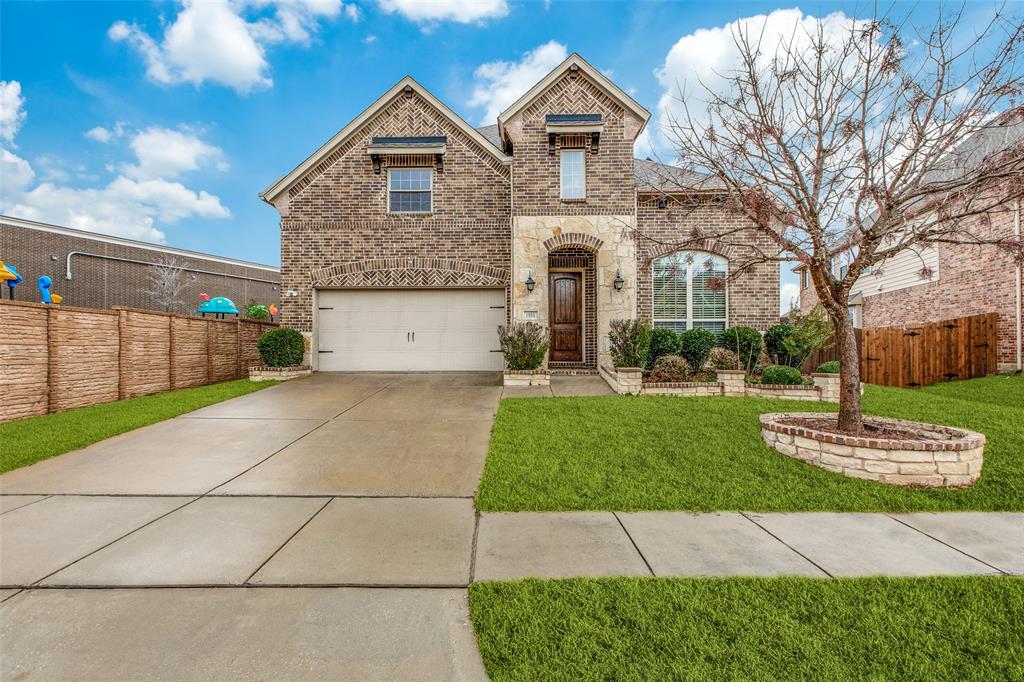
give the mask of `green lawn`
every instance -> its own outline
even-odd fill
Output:
[[[61,454],[140,427],[174,417],[208,405],[263,389],[279,382],[253,382],[243,379],[97,405],[0,424],[0,473],[29,465],[41,460]]]
[[[982,478],[971,488],[935,490],[907,489],[854,479],[819,469],[771,450],[761,440],[757,416],[766,412],[835,410],[828,404],[750,398],[606,397],[580,398],[502,399],[476,503],[484,511],[564,510],[678,510],[813,511],[1024,510],[1024,377],[995,376],[913,390],[867,386],[863,404],[867,413],[963,427],[984,432],[988,439]]]
[[[862,578],[852,579],[764,578],[696,579],[640,578],[577,579],[473,584],[469,589],[471,615],[487,673],[495,682],[549,680],[901,680],[1024,680],[1024,579],[1008,577],[938,577],[934,578]]]

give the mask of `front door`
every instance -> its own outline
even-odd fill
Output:
[[[550,300],[549,304],[551,336],[550,360],[556,362],[579,362],[583,361],[582,326],[582,273],[574,272],[556,272],[549,275]]]

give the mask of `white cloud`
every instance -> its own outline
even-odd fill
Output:
[[[410,20],[417,22],[453,21],[459,23],[472,23],[506,16],[510,10],[506,0],[378,0],[380,8],[387,13],[398,13]]]
[[[0,138],[13,145],[14,137],[21,126],[26,116],[24,108],[24,99],[21,94],[21,86],[19,81],[0,81]]]
[[[800,291],[798,283],[794,282],[783,282],[780,287],[780,313],[785,314],[794,308],[798,308]]]
[[[134,135],[130,144],[136,163],[121,165],[122,172],[105,185],[96,187],[74,187],[64,184],[73,176],[65,168],[81,179],[85,170],[80,164],[69,165],[61,160],[46,156],[37,159],[46,181],[37,183],[37,174],[30,163],[7,149],[0,147],[0,213],[93,231],[162,243],[166,235],[155,223],[173,223],[188,217],[228,218],[231,214],[218,197],[202,190],[194,191],[175,179],[185,172],[204,169],[223,170],[227,167],[222,150],[201,140],[190,131],[150,127]],[[88,131],[109,141],[123,134],[123,125],[118,123],[112,131],[102,128]]]
[[[353,21],[359,18],[359,7],[344,5],[338,0],[184,0],[182,10],[165,29],[162,39],[156,40],[139,26],[122,21],[115,22],[108,31],[108,37],[115,42],[128,42],[145,60],[149,79],[165,84],[192,83],[198,86],[208,81],[223,84],[243,93],[272,86],[265,50],[266,45],[285,42],[307,44],[322,20],[334,18],[343,12]],[[263,16],[250,21],[245,17],[272,9],[272,16]]]
[[[139,163],[123,165],[122,169],[127,176],[142,180],[161,178],[176,178],[183,173],[197,170],[203,167],[211,167],[219,171],[226,171],[228,166],[221,149],[203,141],[187,130],[181,131],[154,126],[145,129],[133,136],[130,145]]]
[[[358,5],[354,4],[346,4],[343,8],[344,14],[346,18],[353,22],[359,22],[362,18],[362,12]]]
[[[370,45],[376,42],[377,41],[377,37],[378,36],[370,34],[372,35],[367,35],[363,40],[364,45],[365,44]]]
[[[112,134],[110,130],[100,126],[97,126],[84,133],[85,137],[106,144],[112,139]]]
[[[552,40],[524,54],[519,62],[498,61],[482,64],[474,71],[475,85],[469,102],[471,106],[484,108],[481,124],[493,124],[501,112],[513,103],[553,69],[567,58],[568,54],[565,45]]]
[[[794,39],[798,45],[809,42],[808,31],[813,31],[820,20],[827,37],[832,36],[838,38],[846,34],[854,20],[841,12],[836,12],[821,19],[803,14],[799,8],[774,10],[770,14],[741,18],[720,27],[697,30],[680,38],[669,51],[662,66],[654,71],[663,90],[653,122],[652,141],[659,150],[668,151],[664,133],[673,118],[680,115],[682,108],[679,98],[681,88],[685,95],[692,114],[699,114],[703,108],[702,84],[716,92],[724,91],[727,75],[739,66],[739,55],[734,43],[733,35],[735,31],[749,31],[751,36],[761,36],[761,58],[766,62],[773,58],[784,42]]]

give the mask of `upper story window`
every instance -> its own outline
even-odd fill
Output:
[[[576,200],[585,199],[585,149],[564,149],[560,151],[561,173],[561,199],[566,200]]]
[[[801,289],[807,289],[809,282],[809,272],[805,269],[800,271],[800,283]]]
[[[728,270],[727,262],[724,258],[705,252],[678,252],[655,260],[653,266],[653,326],[672,328],[679,332],[698,327],[706,328],[719,335],[724,332],[727,322],[727,300],[726,281]]]
[[[432,209],[432,168],[393,168],[388,170],[388,211],[394,213],[429,213]]]

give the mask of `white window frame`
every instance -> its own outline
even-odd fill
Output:
[[[418,214],[423,215],[432,213],[434,208],[433,189],[433,168],[425,166],[414,166],[412,167],[401,167],[387,168],[387,193],[386,197],[387,207],[388,214]],[[392,171],[414,171],[423,171],[425,170],[429,172],[429,185],[428,189],[430,196],[430,210],[426,211],[412,211],[392,210],[390,201],[392,192],[401,193],[405,192],[414,193],[419,193],[425,190],[414,190],[392,189]]]
[[[559,158],[560,164],[560,198],[564,201],[582,201],[586,199],[586,150],[582,148],[561,149]],[[580,196],[574,196],[570,197],[566,196],[565,171],[566,157],[566,153],[579,154],[582,169],[581,180]]]
[[[652,325],[657,327],[659,322],[670,323],[684,323],[686,331],[695,328],[695,322],[723,322],[724,328],[728,328],[729,302],[729,290],[728,281],[729,263],[726,258],[709,252],[695,251],[683,251],[662,256],[652,261],[651,274],[651,307]],[[655,274],[658,261],[668,258],[681,258],[686,269],[686,318],[664,318],[655,316]],[[695,267],[701,267],[708,256],[720,261],[724,267],[725,277],[725,316],[720,318],[695,318],[693,314],[693,272]],[[693,255],[693,263],[686,263],[686,254]]]

